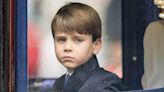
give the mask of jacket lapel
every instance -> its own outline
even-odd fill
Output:
[[[81,86],[82,86],[84,82],[83,78],[82,80],[78,75],[72,75],[68,81],[69,82],[65,85],[64,90],[63,92],[78,92],[78,88],[79,90]]]
[[[56,80],[54,86],[54,91],[57,92],[64,92],[62,91],[63,89],[65,76],[64,74],[63,76]]]

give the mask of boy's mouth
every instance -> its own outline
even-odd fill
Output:
[[[69,61],[74,61],[76,59],[70,56],[64,56],[63,58],[62,56],[62,61],[65,61],[63,62],[68,61],[71,62]]]

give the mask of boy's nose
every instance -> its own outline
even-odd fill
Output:
[[[67,42],[65,45],[65,47],[64,51],[67,52],[68,52],[72,51],[72,47],[71,43]]]

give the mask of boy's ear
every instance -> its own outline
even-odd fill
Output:
[[[99,38],[95,41],[94,42],[94,49],[93,54],[96,54],[94,55],[98,54],[101,49],[102,45],[102,43],[101,38]]]

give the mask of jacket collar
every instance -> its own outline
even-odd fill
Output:
[[[78,92],[78,91],[80,88],[88,78],[93,71],[97,68],[99,68],[98,62],[96,57],[94,54],[93,57],[88,60],[88,62],[83,65],[79,66],[81,67],[76,68],[74,72],[71,76],[68,82],[65,87],[63,87],[64,77],[62,76],[61,78],[57,79],[55,85],[53,85],[59,89],[57,90],[61,89],[65,90],[62,92]]]
[[[99,67],[97,59],[95,55],[93,55],[87,62],[79,67],[76,68],[74,72],[76,72],[73,74],[82,75],[86,75],[94,70]]]

